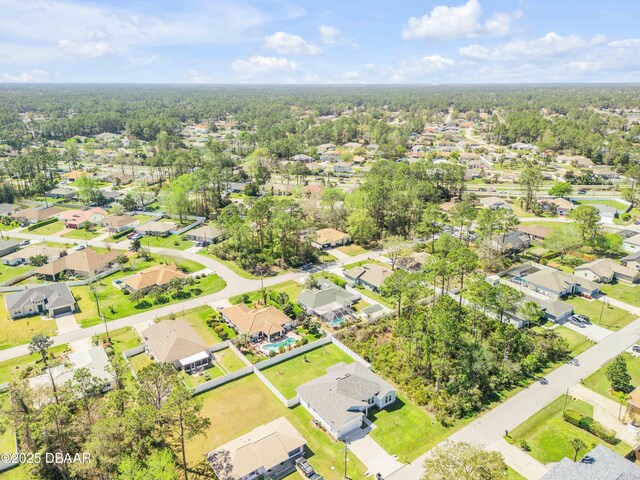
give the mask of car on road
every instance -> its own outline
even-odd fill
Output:
[[[304,475],[308,478],[310,478],[316,473],[314,469],[308,461],[303,457],[300,457],[295,460],[295,463],[296,467],[300,469]]]
[[[24,241],[20,242],[20,246],[22,246],[22,247],[26,246],[30,244],[30,240],[22,240]]]
[[[80,251],[85,249],[86,247],[86,246],[82,244],[79,244],[72,248],[73,251]]]
[[[577,192],[577,194],[583,195],[587,193],[587,190],[583,189],[579,189]]]

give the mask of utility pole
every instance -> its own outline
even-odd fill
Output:
[[[603,295],[602,300],[602,305],[601,310],[599,323],[602,324],[602,320],[603,314],[605,303],[605,298]]]
[[[346,438],[343,442],[345,447],[344,452],[344,479],[346,480],[350,480],[347,474],[348,451],[348,441]]]
[[[563,415],[564,415],[566,408],[568,399],[568,395],[569,389],[568,387],[565,394],[565,399],[563,409]]]

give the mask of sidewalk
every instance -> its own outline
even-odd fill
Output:
[[[538,480],[547,473],[547,469],[545,465],[535,459],[518,447],[510,444],[502,438],[500,440],[489,446],[489,449],[499,452],[504,456],[506,464],[529,480]]]

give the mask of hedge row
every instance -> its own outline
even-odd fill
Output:
[[[614,445],[620,443],[619,439],[615,437],[615,431],[607,428],[591,417],[585,416],[573,410],[566,410],[563,416],[564,420],[594,435],[608,443]]]
[[[134,229],[132,228],[128,228],[123,231],[115,234],[113,235],[112,236],[113,239],[118,239],[123,237],[127,235],[132,232],[133,232]]]
[[[43,226],[44,226],[55,222],[59,220],[55,217],[52,217],[52,218],[33,224],[27,227],[27,231],[32,231]]]

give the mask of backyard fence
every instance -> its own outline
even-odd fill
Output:
[[[4,287],[8,287],[20,282],[35,275],[35,270],[32,270],[28,272],[25,272],[21,274],[2,283],[0,286]]]
[[[196,386],[192,388],[193,394],[196,395],[215,388],[247,375],[251,374],[253,371],[253,366],[248,366],[241,369],[218,378],[213,379]]]
[[[74,286],[79,286],[88,285],[96,281],[106,277],[123,269],[122,265],[117,265],[110,268],[92,277],[86,279],[71,281],[66,282],[69,287]]]
[[[326,336],[302,346],[292,349],[260,362],[254,366],[258,370],[262,370],[304,353],[314,349],[328,344],[332,342],[330,335]]]
[[[178,230],[172,231],[170,232],[176,235],[181,235],[186,232],[200,225],[205,221],[205,217],[194,217],[188,216],[190,217],[185,217],[190,220],[194,220],[194,222]]]

